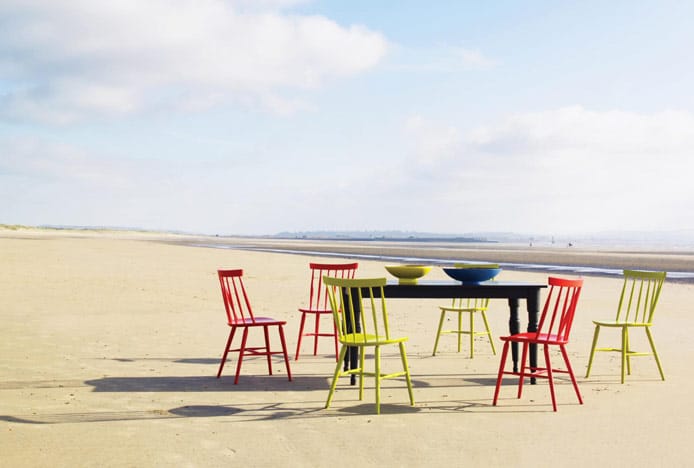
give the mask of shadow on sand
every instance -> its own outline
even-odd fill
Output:
[[[327,377],[323,376],[293,375],[293,380],[289,382],[285,374],[258,376],[241,374],[238,385],[234,385],[234,377],[222,375],[219,379],[213,376],[175,376],[153,377],[107,377],[85,381],[85,385],[92,386],[94,392],[221,392],[240,391],[244,392],[253,391],[263,392],[270,391],[282,391],[315,390],[328,389]]]

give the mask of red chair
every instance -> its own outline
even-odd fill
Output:
[[[220,378],[229,351],[239,351],[234,384],[238,383],[243,357],[249,355],[263,355],[267,357],[268,371],[272,376],[272,355],[283,354],[289,381],[292,379],[283,328],[286,322],[266,317],[254,317],[252,310],[242,279],[243,272],[242,268],[232,270],[218,270],[218,274],[227,317],[227,323],[231,328],[230,332],[220,364],[216,378]],[[249,329],[262,327],[264,335],[264,346],[247,346]],[[277,327],[283,351],[271,351],[270,346],[269,327]],[[243,329],[243,334],[239,348],[231,349],[231,344],[237,329]]]
[[[568,373],[570,377],[580,404],[584,404],[565,348],[569,341],[569,336],[578,300],[583,283],[583,279],[571,280],[551,277],[547,280],[550,287],[549,293],[540,318],[537,331],[517,334],[500,338],[504,343],[500,366],[493,401],[493,406],[497,404],[498,397],[503,375],[508,374],[520,376],[518,387],[518,398],[521,398],[524,378],[548,378],[553,410],[557,411],[553,377],[553,373]],[[509,372],[504,369],[510,343],[522,343],[523,347],[520,372]],[[529,348],[530,344],[543,345],[546,368],[530,368],[526,366]],[[567,369],[552,368],[550,361],[549,350],[549,345],[555,345],[559,347]]]
[[[334,341],[335,355],[337,360],[338,350],[338,343],[337,332],[325,287],[322,280],[324,276],[334,277],[342,279],[353,279],[359,263],[333,264],[328,264],[310,263],[311,277],[309,301],[308,307],[298,309],[301,313],[301,319],[298,336],[295,360],[299,360],[300,349],[303,336],[313,337],[313,356],[317,355],[319,337],[332,337]],[[329,317],[331,324],[331,332],[320,332],[320,320],[323,315]],[[314,316],[314,328],[312,332],[304,332],[305,321],[308,314]]]

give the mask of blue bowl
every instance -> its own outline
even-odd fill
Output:
[[[501,272],[501,268],[443,268],[444,272],[450,277],[455,280],[460,281],[464,284],[476,284],[493,279],[495,277]]]

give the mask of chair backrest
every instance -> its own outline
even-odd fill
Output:
[[[651,323],[659,299],[662,286],[666,277],[666,272],[639,271],[631,270],[623,270],[624,280],[616,316],[616,321],[621,322]]]
[[[390,339],[390,332],[385,298],[383,288],[386,284],[387,278],[342,279],[325,276],[323,281],[327,288],[330,305],[338,331],[338,335],[341,341],[350,341],[350,336],[361,335],[365,341],[367,335],[377,335],[382,338]]]
[[[452,308],[477,310],[480,311],[487,311],[490,300],[489,298],[453,298],[452,303]]]
[[[323,277],[326,276],[344,279],[353,279],[359,263],[328,264],[318,263],[310,263],[309,265],[311,272],[311,279],[309,301],[309,310],[330,310],[330,306],[325,285],[323,283]]]
[[[583,283],[583,279],[567,279],[552,277],[548,277],[548,284],[550,287],[547,298],[542,311],[538,326],[537,337],[544,336],[548,336],[557,341],[567,343],[568,341],[578,301]]]
[[[242,281],[243,269],[235,269],[233,270],[218,270],[218,274],[228,323],[241,323],[248,320],[255,321],[250,303]]]

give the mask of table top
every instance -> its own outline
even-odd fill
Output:
[[[449,280],[421,280],[414,284],[399,284],[396,279],[388,282],[384,289],[385,297],[392,298],[451,298],[455,297],[472,298],[521,298],[536,297],[540,290],[548,285],[541,283],[497,281],[489,281],[476,284],[463,284],[457,281]]]

